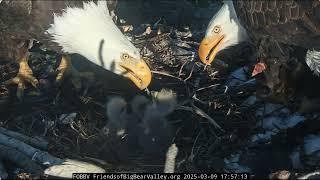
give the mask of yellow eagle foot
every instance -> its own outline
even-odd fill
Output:
[[[39,83],[38,81],[33,75],[32,69],[29,67],[28,62],[26,58],[25,58],[21,60],[19,64],[20,65],[18,74],[13,78],[6,81],[4,83],[8,85],[13,84],[17,84],[17,91],[16,96],[21,100],[23,96],[24,92],[24,91],[26,88],[26,84],[29,83],[34,87],[37,88]]]
[[[80,72],[73,66],[71,61],[68,57],[64,56],[63,56],[59,65],[56,71],[57,71],[56,81],[59,85],[66,77],[69,78],[70,78],[72,85],[78,90],[82,88],[82,81],[84,81],[88,82],[88,84],[93,81],[94,77],[94,73],[92,72]]]

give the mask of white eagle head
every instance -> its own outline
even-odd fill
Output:
[[[97,3],[91,2],[84,2],[82,7],[68,7],[59,15],[54,13],[54,22],[46,32],[52,37],[52,40],[61,46],[63,51],[67,53],[76,53],[82,55],[92,62],[106,69],[115,73],[129,78],[138,88],[143,89],[149,85],[151,81],[151,72],[148,66],[141,57],[139,51],[119,29],[113,21],[109,13],[106,1],[104,0]]]
[[[199,51],[198,51],[200,59],[203,63],[209,65],[213,61],[216,56],[218,52],[229,47],[237,44],[248,39],[248,37],[245,29],[240,23],[237,17],[233,4],[232,0],[226,0],[220,10],[214,15],[209,24],[207,28],[205,36],[201,42],[199,47]]]

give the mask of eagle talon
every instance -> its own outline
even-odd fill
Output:
[[[56,71],[57,71],[56,82],[60,84],[63,81],[65,74],[68,74],[68,69],[71,65],[72,66],[71,62],[68,58],[63,56],[61,59],[60,65],[58,67]]]
[[[71,80],[72,85],[77,89],[81,89],[82,87],[82,80],[85,80],[91,82],[94,77],[94,73],[90,72],[79,72],[72,64],[71,60],[67,57],[63,56],[61,60],[60,64],[57,69],[58,75],[57,73],[56,81],[59,85],[66,77],[69,77]]]
[[[13,84],[17,84],[17,91],[16,95],[21,101],[25,88],[26,90],[26,84],[29,83],[34,87],[37,88],[39,83],[38,81],[33,75],[32,69],[29,67],[28,62],[26,58],[25,58],[21,60],[19,64],[20,64],[19,71],[17,75],[15,77],[4,82],[4,84],[10,85]]]

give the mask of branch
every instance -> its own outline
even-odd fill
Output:
[[[176,145],[177,144],[172,144],[168,149],[166,156],[166,160],[165,164],[164,173],[174,173],[175,167],[175,165],[176,157],[178,153],[178,149]]]

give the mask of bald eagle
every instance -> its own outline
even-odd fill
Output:
[[[214,15],[207,28],[205,36],[201,42],[199,48],[199,57],[204,64],[210,64],[215,58],[218,52],[227,48],[245,41],[252,41],[258,49],[257,55],[260,60],[272,57],[276,59],[287,58],[289,53],[289,46],[301,47],[307,50],[305,58],[307,64],[315,74],[320,74],[320,0],[314,0],[303,1],[295,0],[283,0],[253,1],[241,0],[233,1],[225,1],[220,10]]]
[[[112,72],[130,79],[139,89],[143,89],[147,87],[151,80],[151,72],[148,66],[141,57],[138,49],[125,37],[114,23],[108,9],[106,1],[75,1],[67,0],[61,1],[45,0],[30,0],[18,1],[2,0],[0,3],[0,59],[10,59],[19,62],[20,66],[17,76],[6,83],[18,84],[17,96],[21,95],[26,83],[31,83],[35,88],[38,84],[38,80],[33,76],[33,72],[28,65],[28,44],[26,40],[35,39],[44,44],[46,48],[62,53],[63,55],[76,53],[81,55],[90,61]],[[67,69],[73,67],[66,56],[62,56],[61,63],[57,70],[59,71],[56,80],[60,81]]]

